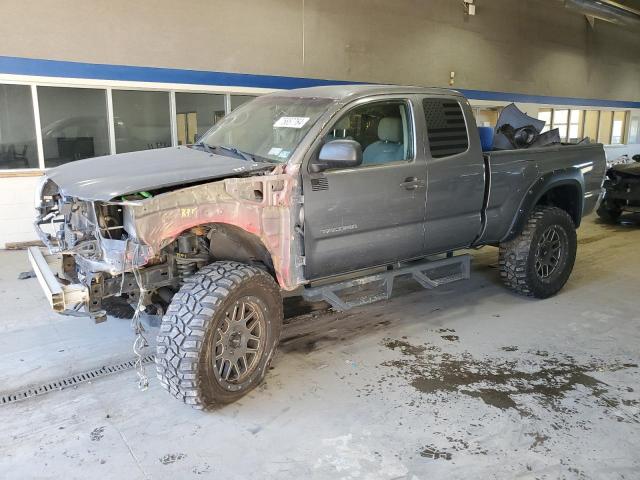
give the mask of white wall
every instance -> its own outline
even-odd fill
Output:
[[[2,227],[0,230],[0,247],[4,248],[5,244],[9,242],[21,242],[35,240],[37,236],[34,231],[33,224],[35,217],[34,192],[41,176],[30,176],[26,177],[12,177],[0,178],[0,223]]]

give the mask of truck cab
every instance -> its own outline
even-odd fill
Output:
[[[312,279],[362,268],[418,258],[434,253],[470,245],[477,238],[482,226],[481,213],[485,191],[484,176],[484,163],[474,119],[468,103],[462,96],[439,90],[391,94],[377,94],[375,90],[337,110],[309,150],[302,163],[302,182],[304,194],[306,274]],[[340,138],[352,142],[362,150],[362,162],[357,166],[322,165],[322,151]],[[361,250],[354,254],[356,244]]]

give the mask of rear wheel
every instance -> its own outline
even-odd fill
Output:
[[[577,240],[574,223],[568,213],[560,208],[541,206],[534,209],[530,216],[524,229],[517,237],[500,245],[499,258],[501,276],[506,286],[520,294],[540,298],[547,298],[558,292],[566,283],[573,269],[577,247]]]
[[[278,285],[269,274],[257,268],[235,262],[217,262],[203,268],[196,274],[188,279],[173,299],[162,322],[161,330],[158,336],[156,362],[158,376],[162,385],[176,397],[197,408],[204,408],[232,402],[246,394],[262,380],[278,343],[283,315],[282,301]]]

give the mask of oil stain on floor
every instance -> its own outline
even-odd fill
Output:
[[[616,370],[639,367],[634,363],[606,363],[594,359],[584,363],[579,362],[571,356],[540,351],[525,352],[519,360],[507,360],[503,358],[491,358],[477,359],[467,352],[456,354],[444,352],[440,347],[429,343],[414,345],[403,339],[387,339],[382,344],[390,349],[402,353],[401,358],[384,362],[383,366],[390,369],[389,375],[406,379],[419,393],[426,394],[456,393],[479,399],[488,405],[503,410],[513,409],[523,416],[533,416],[532,412],[518,402],[518,395],[528,395],[536,399],[539,404],[547,410],[562,414],[572,414],[571,409],[562,402],[568,393],[580,389],[587,392],[591,401],[603,408],[607,414],[614,410],[617,421],[640,423],[640,418],[634,415],[620,415],[618,406],[630,404],[628,400],[623,400],[607,385],[593,376],[594,372],[612,372]],[[516,351],[514,345],[502,349],[508,351]]]

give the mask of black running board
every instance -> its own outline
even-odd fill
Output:
[[[303,294],[304,299],[310,301],[325,301],[338,311],[343,311],[382,300],[388,300],[391,296],[395,278],[401,276],[410,276],[425,289],[431,289],[460,280],[470,279],[470,255],[465,254],[448,258],[414,263],[380,273],[326,285],[305,288]],[[381,282],[381,290],[376,293],[362,296],[353,300],[345,300],[339,296],[346,290],[365,286],[376,282]],[[438,270],[448,269],[447,273],[443,275]]]

